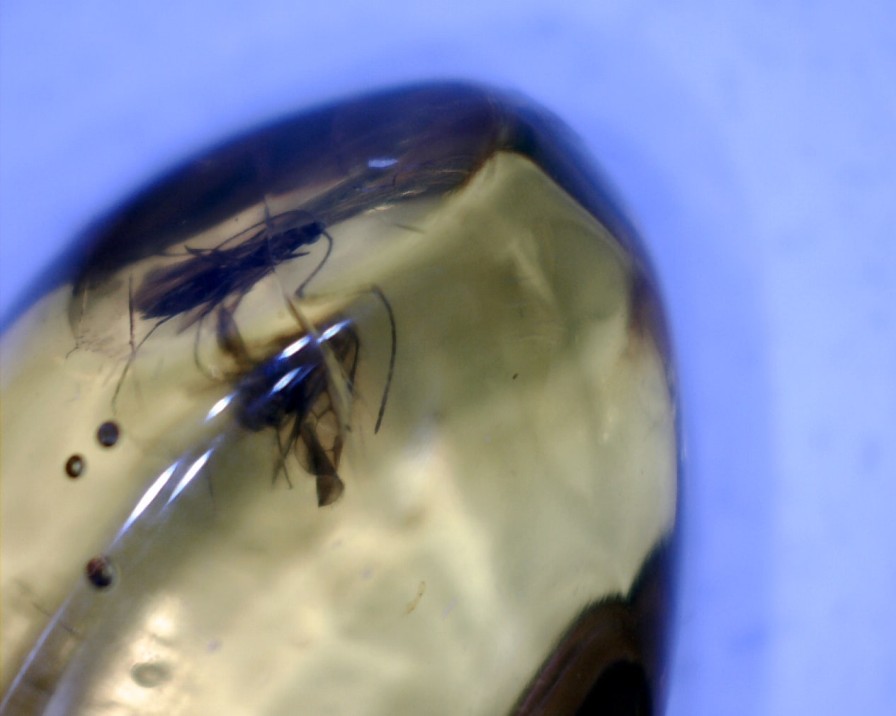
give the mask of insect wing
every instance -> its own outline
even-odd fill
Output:
[[[288,212],[237,234],[214,247],[206,248],[186,246],[183,259],[171,265],[149,270],[134,295],[134,305],[143,317],[166,319],[204,307],[198,314],[204,315],[229,298],[238,299],[274,270],[278,263],[305,255],[299,249],[318,240],[324,228],[303,212]]]
[[[202,254],[167,267],[154,269],[147,273],[134,294],[133,301],[134,307],[141,317],[166,320],[201,306],[212,307],[225,298],[230,289],[229,273],[226,266],[210,259],[208,255]]]
[[[296,416],[289,444],[294,445],[295,454],[299,462],[306,471],[317,479],[319,505],[331,504],[341,495],[343,488],[338,471],[345,440],[345,428],[333,401],[332,382],[337,381],[346,388],[345,393],[352,395],[359,354],[359,341],[351,326],[347,325],[328,340],[322,350],[330,350],[340,369],[339,375],[324,374],[329,385],[319,392],[311,404],[306,416]],[[323,364],[320,370],[327,371]]]

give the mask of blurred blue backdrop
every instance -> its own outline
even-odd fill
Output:
[[[90,220],[169,165],[204,146],[287,111],[361,90],[419,78],[470,78],[520,90],[553,109],[584,137],[639,223],[661,274],[679,348],[689,434],[686,553],[669,715],[890,714],[896,701],[896,439],[896,54],[896,4],[889,2],[574,2],[554,7],[543,1],[363,2],[197,2],[180,4],[48,3],[7,0],[0,7],[0,313],[6,314],[16,297],[70,238]]]

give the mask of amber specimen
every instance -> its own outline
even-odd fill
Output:
[[[641,245],[579,146],[555,117],[522,99],[471,86],[439,84],[384,92],[305,112],[209,150],[162,178],[87,231],[3,337],[2,456],[2,713],[92,713],[103,705],[129,713],[349,714],[650,713],[661,706],[679,481],[674,382],[656,283]],[[73,454],[90,460],[91,480],[60,480],[58,466]]]

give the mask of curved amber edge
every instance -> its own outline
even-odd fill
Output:
[[[674,609],[675,571],[677,552],[674,537],[655,548],[647,559],[628,595],[606,598],[585,608],[560,638],[510,712],[511,716],[530,716],[536,714],[560,714],[593,713],[595,708],[611,709],[626,704],[626,713],[656,713],[665,701],[669,644],[669,625]]]
[[[4,331],[16,316],[46,292],[66,282],[76,284],[103,277],[132,262],[161,251],[259,201],[266,195],[327,184],[335,186],[315,205],[304,207],[326,225],[342,220],[396,194],[419,196],[450,191],[464,184],[490,156],[499,151],[512,151],[529,157],[593,215],[635,256],[644,272],[653,277],[644,251],[617,198],[578,138],[556,116],[521,95],[465,82],[430,82],[379,91],[303,111],[213,145],[156,178],[109,213],[86,227],[0,321],[0,332]]]

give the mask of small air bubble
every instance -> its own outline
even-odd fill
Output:
[[[163,662],[144,662],[133,666],[131,670],[131,675],[134,681],[140,686],[146,688],[153,688],[165,683],[171,678],[170,670],[167,664]]]
[[[78,454],[74,454],[69,457],[65,465],[65,473],[71,478],[77,478],[82,474],[85,468],[85,462],[83,457]]]
[[[100,444],[105,447],[113,447],[117,442],[120,435],[120,430],[118,424],[113,421],[106,421],[100,425],[97,431],[97,439]]]

